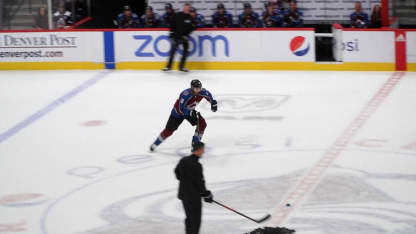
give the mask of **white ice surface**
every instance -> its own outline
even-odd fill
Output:
[[[169,226],[170,234],[182,233],[183,213],[176,195],[177,182],[174,178],[172,171],[180,156],[188,153],[193,129],[187,122],[154,153],[148,153],[148,147],[164,127],[173,105],[181,90],[187,88],[191,79],[197,79],[220,100],[233,100],[235,105],[220,106],[217,113],[211,113],[203,102],[199,109],[207,120],[208,126],[203,140],[209,148],[203,163],[207,182],[218,199],[231,204],[255,216],[272,211],[283,191],[270,191],[266,186],[274,178],[273,186],[279,187],[280,179],[286,176],[293,179],[316,162],[392,74],[388,72],[318,72],[196,71],[184,75],[174,72],[167,74],[155,71],[113,71],[95,84],[70,99],[0,143],[0,233],[17,233],[13,228],[24,223],[18,233],[38,234],[113,233],[155,233],[163,226]],[[416,73],[408,73],[356,135],[328,173],[318,189],[293,215],[286,226],[295,227],[300,234],[367,233],[416,233]],[[20,122],[102,71],[12,72],[0,72],[0,135]],[[204,223],[200,234],[236,234],[250,231],[258,226],[211,205],[205,205]],[[14,206],[2,198],[27,193],[43,194],[31,205]],[[330,203],[326,197],[339,186],[347,186],[351,194],[334,194]],[[104,125],[85,127],[80,123],[92,120],[104,120]],[[377,146],[363,146],[360,142],[377,139]],[[231,221],[236,223],[235,229],[224,232],[224,226]],[[136,161],[120,162],[121,157],[137,157]],[[141,220],[149,224],[135,226],[131,220]],[[256,209],[256,199],[262,199],[262,206]],[[349,198],[358,196],[361,200],[354,201]],[[240,186],[244,194],[238,194]]]

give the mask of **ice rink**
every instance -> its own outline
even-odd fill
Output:
[[[147,149],[163,129],[175,101],[192,79],[199,79],[219,102],[219,112],[211,112],[208,103],[201,103],[198,109],[206,119],[208,126],[203,139],[209,149],[202,161],[208,187],[217,199],[256,218],[270,212],[274,218],[260,226],[285,226],[296,229],[298,234],[416,234],[416,73],[368,72],[322,72],[194,71],[189,74],[181,74],[175,71],[167,74],[155,71],[0,71],[0,233],[49,234],[184,234],[183,209],[176,196],[178,183],[174,177],[173,170],[181,156],[189,154],[193,128],[186,122],[152,154]],[[259,226],[215,205],[205,203],[201,234],[243,234]]]

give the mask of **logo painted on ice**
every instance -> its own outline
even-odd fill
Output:
[[[307,54],[310,48],[310,43],[308,42],[306,42],[306,38],[302,36],[297,36],[293,38],[290,43],[290,49],[294,55],[299,56],[303,56]]]
[[[217,100],[220,107],[220,113],[227,113],[231,114],[236,113],[242,113],[257,112],[266,111],[274,109],[278,107],[284,103],[289,99],[289,95],[267,94],[225,94],[223,95],[216,95]],[[201,106],[202,109],[210,110],[210,105],[208,102],[204,102]]]

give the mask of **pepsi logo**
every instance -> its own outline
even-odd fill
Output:
[[[35,193],[25,193],[23,194],[14,194],[1,197],[0,198],[0,206],[16,207],[20,207],[29,206],[39,205],[47,201],[47,199],[44,195]]]
[[[310,43],[306,41],[306,38],[302,36],[297,36],[293,38],[290,43],[290,49],[294,55],[299,56],[303,56],[307,54],[310,48]]]

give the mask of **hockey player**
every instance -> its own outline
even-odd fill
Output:
[[[213,203],[213,196],[211,192],[206,189],[202,166],[199,162],[199,160],[203,155],[205,151],[204,143],[200,142],[196,142],[192,148],[192,155],[182,158],[174,170],[177,179],[180,181],[178,194],[178,198],[182,201],[186,216],[185,223],[186,234],[198,234],[200,229],[202,212],[202,203],[201,199],[204,198],[204,202]]]
[[[124,8],[124,12],[118,15],[118,22],[119,28],[137,28],[140,24],[140,19],[138,15],[132,12],[131,8],[129,6],[125,6]]]
[[[164,27],[170,27],[171,25],[172,19],[175,12],[171,3],[166,3],[165,6],[165,12],[162,16],[162,23]]]
[[[269,2],[265,4],[266,10],[262,14],[263,23],[264,27],[269,28],[273,27],[277,27],[281,26],[282,19],[279,11],[273,8],[273,4]]]
[[[362,9],[361,2],[357,1],[356,3],[355,1],[355,12],[353,12],[350,16],[351,27],[356,28],[367,28],[369,23],[369,19],[368,14],[362,11]]]
[[[153,12],[153,9],[150,5],[148,8],[147,6],[146,12],[141,18],[141,23],[142,27],[147,28],[155,28],[159,26],[160,24],[160,19],[158,14]]]
[[[192,139],[192,144],[201,140],[207,125],[205,120],[195,108],[204,97],[211,105],[211,110],[216,113],[217,109],[217,101],[213,97],[210,92],[202,87],[202,83],[198,80],[191,80],[191,87],[181,92],[180,96],[175,103],[165,128],[151,146],[150,151],[156,150],[154,149],[175,132],[185,119],[193,126],[197,126],[196,127],[195,133]]]
[[[205,20],[203,15],[197,13],[197,12],[196,8],[192,7],[190,9],[190,14],[194,22],[195,27],[197,28],[201,28],[205,26]]]
[[[249,3],[244,3],[244,11],[243,13],[239,15],[239,23],[240,27],[244,28],[248,28],[261,27],[261,23],[259,19],[259,15],[256,12],[252,11],[251,4]]]
[[[213,27],[221,28],[232,27],[233,23],[233,16],[229,13],[226,10],[224,4],[221,3],[217,5],[217,11],[212,17],[212,21]]]
[[[291,1],[289,7],[289,9],[285,11],[283,23],[285,27],[302,27],[303,25],[303,21],[302,16],[303,18],[303,14],[299,9],[298,11],[296,3],[295,1]]]
[[[57,12],[54,13],[53,18],[55,23],[55,27],[59,29],[62,29],[69,26],[73,25],[72,17],[72,13],[69,11],[65,10],[64,4],[60,4],[60,5]]]

